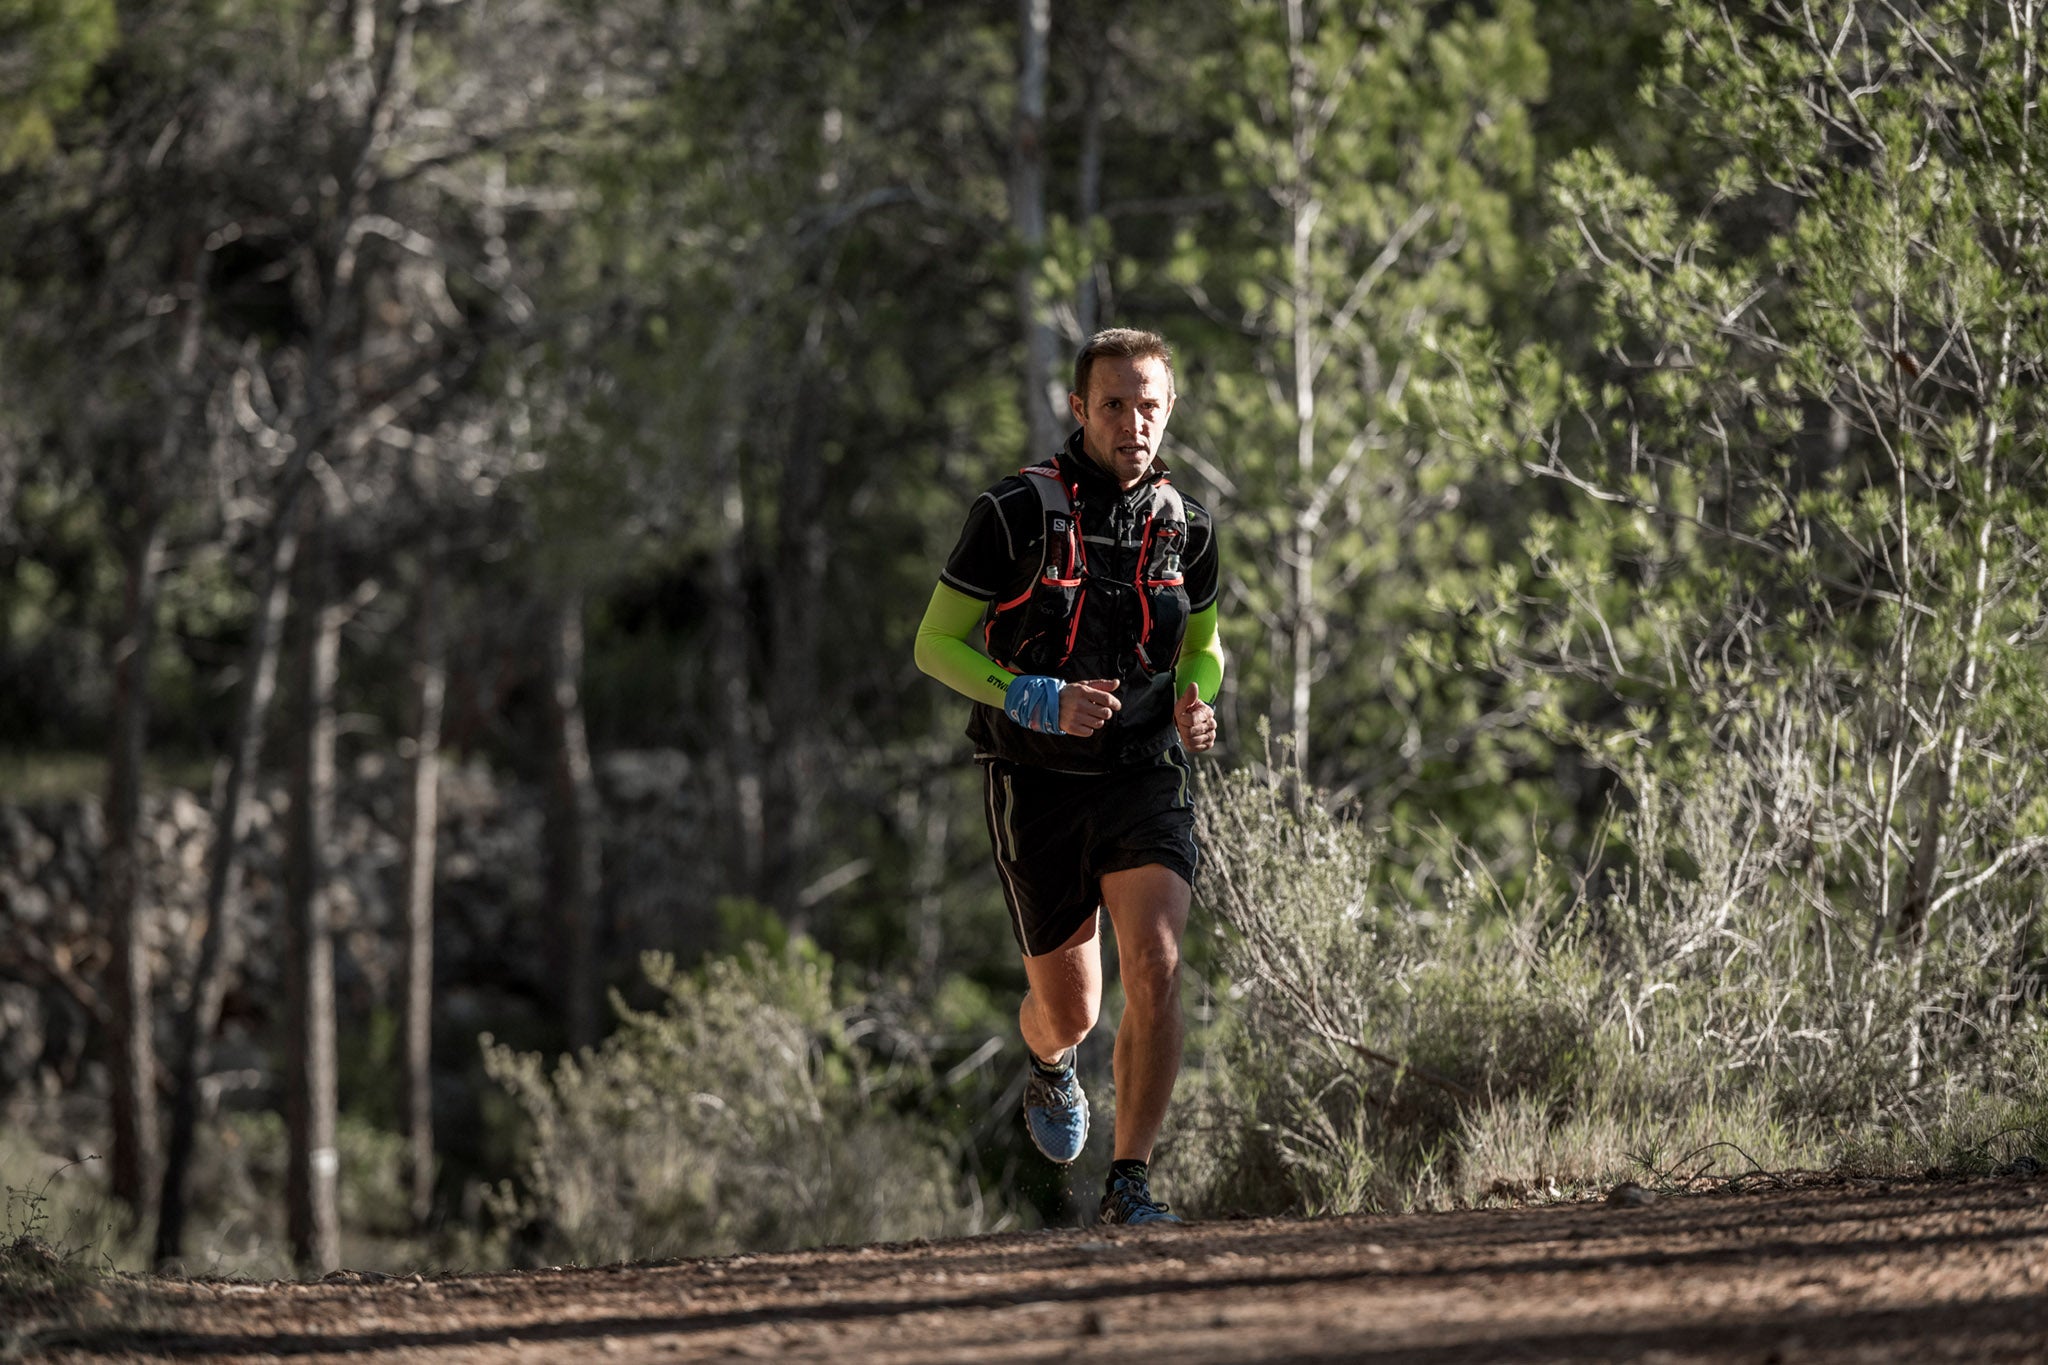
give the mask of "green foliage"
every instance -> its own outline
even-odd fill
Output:
[[[1567,384],[1569,414],[1517,453],[1554,490],[1562,515],[1529,518],[1526,573],[1505,573],[1488,605],[1493,666],[1543,700],[1533,714],[1547,733],[1619,776],[1640,757],[1677,780],[1731,751],[1768,765],[1789,744],[1820,789],[1805,832],[1812,891],[1872,941],[1891,935],[1907,958],[1950,917],[1976,932],[2034,891],[2043,845],[2032,798],[2044,743],[2039,507],[2044,503],[2042,347],[2035,340],[2048,271],[2039,248],[2048,202],[2022,119],[2038,74],[2019,54],[2040,38],[1953,4],[1914,5],[1911,23],[1889,9],[1844,1],[1808,6],[1674,3],[1653,98],[1686,121],[1682,141],[1709,176],[1658,178],[1597,147],[1570,157],[1554,171],[1555,254],[1565,278],[1588,281],[1602,354]]]
[[[488,1070],[518,1101],[532,1127],[521,1187],[500,1193],[501,1214],[524,1225],[546,1257],[592,1263],[911,1237],[972,1230],[949,1179],[947,1158],[932,1132],[890,1110],[908,1079],[875,1069],[848,1037],[833,997],[831,961],[801,938],[779,953],[754,945],[687,974],[662,954],[643,960],[648,980],[666,999],[658,1011],[620,1010],[620,1027],[601,1047],[553,1064],[485,1042]]]
[[[0,0],[0,93],[0,173],[47,156],[55,145],[54,121],[76,106],[84,93],[95,63],[115,44],[118,34],[115,0]]]
[[[84,473],[57,459],[37,459],[22,470],[16,498],[4,512],[5,540],[20,549],[0,557],[0,665],[9,673],[17,702],[0,715],[0,743],[58,748],[60,734],[96,738],[110,684],[99,639],[118,601],[119,570],[101,513]]]
[[[1517,211],[1536,174],[1530,111],[1550,79],[1532,4],[1460,7],[1245,4],[1229,54],[1203,63],[1212,99],[1231,119],[1216,156],[1233,212],[1186,235],[1172,269],[1217,325],[1183,343],[1192,378],[1179,433],[1215,479],[1231,601],[1222,621],[1233,659],[1225,719],[1241,734],[1267,716],[1319,781],[1341,788],[1391,831],[1391,856],[1410,867],[1428,860],[1427,831],[1440,822],[1494,851],[1502,867],[1527,858],[1525,811],[1557,800],[1554,784],[1536,777],[1549,755],[1517,730],[1518,702],[1477,669],[1466,617],[1505,546],[1494,456],[1475,428],[1495,435],[1503,420],[1488,386],[1499,302],[1522,288],[1527,272]]]
[[[1243,817],[1226,1009],[1179,1157],[1216,1207],[1390,1207],[1677,1164],[1716,1137],[1769,1161],[2009,1162],[2035,1131],[2021,1046],[2042,946],[2033,911],[2048,862],[2048,577],[2048,326],[2038,35],[1961,0],[1158,4],[1057,7],[1046,128],[1048,243],[1037,303],[1070,343],[1088,320],[1158,326],[1178,345],[1183,396],[1169,460],[1224,528],[1225,742],[1276,722],[1348,819],[1281,787],[1223,788]],[[449,741],[530,762],[537,740],[532,600],[589,599],[584,698],[595,748],[682,747],[705,831],[679,921],[761,946],[659,985],[666,1006],[629,1017],[616,1046],[548,1070],[499,1048],[489,1114],[517,1105],[535,1132],[519,1213],[543,1244],[589,1258],[958,1225],[935,1137],[982,1143],[1017,973],[957,739],[961,703],[913,673],[909,636],[969,497],[1022,460],[1007,160],[1017,35],[1009,10],[867,1],[425,7],[409,96],[374,158],[354,286],[323,299],[371,71],[328,10],[290,0],[171,0],[122,32],[111,0],[0,0],[0,668],[13,685],[0,721],[9,790],[96,789],[67,755],[103,739],[126,537],[150,491],[166,528],[151,738],[207,762],[226,727],[279,462],[317,437],[351,569],[383,590],[350,624],[341,704],[360,750],[402,734],[410,548],[431,519],[457,581]],[[203,1266],[274,1271],[280,1138],[271,1121],[231,1115],[208,1152]],[[879,1069],[791,924],[917,981],[932,1029],[957,1078]],[[352,1224],[402,1255],[380,1032],[349,1062],[344,1188]],[[880,1192],[854,1179],[891,1142],[919,1154]],[[1860,1113],[1882,1114],[1911,1144],[1877,1148]]]

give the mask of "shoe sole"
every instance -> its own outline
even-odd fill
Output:
[[[1081,1119],[1080,1132],[1076,1140],[1073,1154],[1066,1157],[1059,1156],[1048,1150],[1039,1137],[1030,1120],[1028,1113],[1023,1115],[1027,1134],[1035,1148],[1049,1161],[1056,1165],[1065,1166],[1071,1165],[1084,1151],[1090,1125],[1086,1097],[1083,1093],[1080,1109]]]
[[[1025,1123],[1027,1133],[1034,1147],[1049,1161],[1056,1165],[1065,1166],[1071,1165],[1083,1153],[1088,1132],[1088,1126],[1085,1109],[1080,1135],[1077,1140],[1074,1153],[1063,1158],[1048,1150],[1040,1140],[1027,1117]]]

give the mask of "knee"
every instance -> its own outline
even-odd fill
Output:
[[[1059,1038],[1064,1046],[1076,1044],[1091,1032],[1097,1021],[1099,1002],[1086,998],[1063,998],[1036,994],[1035,999],[1040,1021],[1047,1030]]]
[[[1181,958],[1179,943],[1170,938],[1143,944],[1124,954],[1119,968],[1127,1005],[1149,1012],[1172,1009],[1179,1001]]]

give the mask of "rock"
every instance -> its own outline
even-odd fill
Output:
[[[209,829],[211,822],[209,813],[194,795],[183,789],[176,789],[170,794],[167,804],[167,817],[179,831],[186,833],[198,833]]]
[[[26,839],[17,852],[17,866],[31,875],[40,875],[56,855],[57,846],[50,836],[31,825]]]
[[[39,886],[11,884],[0,886],[0,898],[4,898],[7,915],[20,924],[39,925],[48,920],[52,913],[52,900]]]
[[[34,1075],[45,1048],[44,1018],[42,1005],[35,990],[26,984],[0,983],[0,1089],[14,1089]]]
[[[66,804],[64,811],[64,828],[67,834],[75,829],[79,836],[71,845],[89,858],[105,844],[105,824],[101,802],[97,797],[86,797]]]
[[[33,835],[32,829],[20,808],[11,806],[0,807],[0,864],[19,866],[21,855]]]
[[[630,805],[671,802],[688,787],[691,773],[689,756],[676,749],[611,751],[601,756],[595,764],[597,777],[607,794],[617,802]]]

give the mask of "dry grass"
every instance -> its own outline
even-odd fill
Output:
[[[1618,1181],[1841,1165],[1867,1170],[1992,1169],[2048,1144],[2048,1038],[2025,1006],[2020,975],[2034,948],[2023,888],[1988,879],[1951,905],[1922,948],[1901,947],[1827,897],[1802,837],[1824,792],[1782,752],[1759,759],[1723,758],[1680,789],[1638,774],[1639,799],[1614,822],[1617,865],[1572,887],[1539,871],[1512,900],[1469,860],[1433,905],[1400,902],[1379,874],[1375,842],[1283,772],[1243,770],[1212,783],[1202,809],[1210,874],[1201,894],[1229,931],[1221,959],[1231,984],[1221,1023],[1187,1078],[1182,1135],[1160,1163],[1205,1212],[1394,1209],[1597,1188]]]

